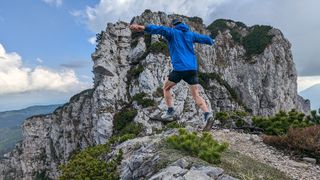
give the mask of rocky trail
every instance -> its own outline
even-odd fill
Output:
[[[320,166],[312,163],[304,162],[305,161],[299,162],[294,160],[287,155],[280,151],[274,148],[263,143],[261,137],[257,136],[259,135],[251,134],[241,133],[227,129],[222,130],[212,130],[212,134],[214,138],[220,141],[227,141],[232,149],[259,161],[274,167],[279,170],[285,173],[289,177],[293,179],[300,180],[320,180]]]

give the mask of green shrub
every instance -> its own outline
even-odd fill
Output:
[[[217,36],[219,31],[222,32],[223,32],[228,29],[228,27],[226,23],[229,20],[222,19],[218,19],[216,20],[210,24],[207,28],[211,33],[213,37],[216,37]]]
[[[177,135],[173,135],[167,138],[166,141],[169,147],[180,150],[192,156],[198,157],[210,163],[219,163],[220,161],[220,153],[227,149],[228,145],[225,143],[220,144],[215,140],[213,139],[211,134],[207,132],[200,135],[202,136],[198,136],[196,132],[189,133],[184,129],[179,129],[179,134]]]
[[[180,128],[184,128],[185,126],[185,124],[184,123],[180,123],[176,121],[172,121],[174,122],[171,122],[165,125],[165,130],[168,129]]]
[[[119,175],[116,170],[118,165],[122,159],[122,151],[119,152],[113,159],[108,162],[104,160],[100,160],[100,156],[109,152],[110,152],[110,144],[103,144],[89,147],[75,155],[67,163],[60,166],[60,169],[62,172],[59,178],[60,180],[79,179],[115,179],[119,179]]]
[[[123,108],[123,109],[114,115],[113,122],[113,128],[114,134],[118,134],[121,130],[125,128],[128,123],[133,122],[133,120],[137,114],[137,110],[136,110],[129,108]]]
[[[316,158],[318,163],[320,162],[320,125],[315,125],[310,127],[302,128],[290,128],[288,131],[287,135],[283,136],[264,136],[263,138],[263,142],[269,145],[275,146],[277,148],[287,151],[291,154],[293,153],[301,157],[306,156]]]
[[[218,19],[214,21],[206,28],[212,33],[210,34],[214,37],[216,37],[217,36],[219,31],[222,33],[228,29],[230,29],[230,31],[236,32],[235,29],[235,28],[239,27],[244,28],[248,27],[243,23],[241,22],[236,22],[232,20],[228,19]],[[233,22],[235,23],[237,27],[233,28],[232,29],[227,26],[227,22]],[[240,35],[239,32],[238,34]]]
[[[129,122],[131,123],[126,124],[122,129],[117,132],[116,133],[115,135],[121,136],[126,135],[135,137],[138,136],[141,131],[143,126],[139,123],[133,122]]]
[[[131,81],[133,77],[136,78],[138,78],[141,72],[145,71],[144,70],[143,66],[140,64],[139,65],[131,68],[127,73],[127,77],[128,81]]]
[[[312,125],[309,120],[305,118],[305,114],[298,112],[293,109],[288,113],[281,111],[274,116],[270,117],[253,117],[253,125],[254,125],[263,129],[264,129],[265,134],[272,135],[285,135],[287,132],[289,128],[294,127],[292,128],[299,127],[306,127]]]
[[[224,122],[226,122],[229,118],[229,114],[227,112],[223,111],[221,112],[217,112],[215,116],[215,120],[216,119],[223,123]]]
[[[129,108],[123,108],[123,109],[114,115],[113,126],[113,136],[109,141],[112,143],[117,143],[121,142],[134,138],[138,136],[142,130],[143,127],[142,124],[134,122],[134,119],[137,114],[137,110],[136,110]]]
[[[262,25],[262,26],[257,25],[250,28],[248,33],[247,36],[242,37],[242,36],[239,32],[241,27],[242,28],[247,28],[247,27],[244,23],[240,22],[235,22],[231,20],[225,19],[218,19],[213,22],[207,27],[208,29],[211,33],[213,37],[217,36],[219,31],[223,32],[229,29],[231,34],[234,41],[244,46],[244,47],[246,51],[246,55],[247,57],[251,57],[252,55],[259,54],[263,52],[267,45],[271,43],[273,37],[272,35],[268,35],[268,32],[273,28],[270,26],[266,26]],[[233,22],[237,25],[236,26],[232,28],[228,27],[227,22]]]
[[[137,113],[137,111],[128,107],[126,107],[114,115],[113,128],[113,136],[109,139],[108,143],[89,147],[79,152],[72,156],[70,160],[65,164],[60,166],[61,174],[62,175],[58,178],[62,180],[77,179],[106,179],[111,180],[120,178],[118,172],[116,171],[118,166],[122,160],[122,151],[120,150],[118,154],[113,157],[112,159],[107,162],[100,159],[101,156],[110,152],[112,146],[130,139],[137,137],[140,132],[141,132],[142,126],[141,124],[133,122],[133,120]]]
[[[257,25],[252,27],[253,30],[245,37],[243,39],[243,46],[245,47],[247,56],[250,56],[255,54],[259,54],[263,52],[267,45],[271,43],[273,35],[268,35],[269,30],[273,29],[272,28],[271,26],[261,26]]]
[[[156,102],[152,99],[146,98],[147,94],[142,92],[143,93],[139,93],[133,96],[132,99],[133,101],[137,101],[138,104],[145,108],[151,106],[153,106],[155,103]]]
[[[231,36],[232,34],[232,39],[236,42],[240,44],[242,44],[242,40],[243,38],[241,34],[237,31],[233,29],[231,30],[230,31]]]
[[[318,110],[318,115],[316,110],[313,110],[309,113],[311,114],[307,116],[307,119],[311,122],[315,124],[320,124],[320,114],[319,116],[320,112],[320,107]]]
[[[166,55],[167,56],[169,56],[169,49],[167,43],[166,43],[162,41],[157,41],[159,42],[155,42],[150,45],[149,50],[150,52],[155,53],[162,53]]]
[[[202,24],[203,24],[203,22],[202,18],[195,16],[193,17],[188,17],[188,20],[195,23]]]

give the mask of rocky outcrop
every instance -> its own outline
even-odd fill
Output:
[[[165,52],[149,50],[153,43],[163,41],[160,36],[150,36],[137,33],[131,33],[126,22],[108,23],[106,30],[99,35],[96,51],[92,54],[94,79],[94,87],[71,98],[69,103],[56,110],[53,114],[28,118],[23,125],[23,139],[12,152],[6,155],[6,159],[0,161],[0,179],[31,179],[37,176],[44,176],[55,179],[59,174],[58,166],[64,163],[71,157],[73,153],[88,146],[105,143],[112,136],[114,115],[125,107],[130,106],[139,111],[134,121],[143,124],[145,134],[151,134],[156,129],[161,129],[163,125],[159,122],[150,121],[150,117],[157,115],[166,109],[164,100],[161,94],[161,89],[163,81],[171,70],[170,58]],[[271,43],[264,49],[262,53],[248,58],[244,47],[240,44],[235,42],[229,30],[221,32],[215,37],[217,43],[213,46],[201,45],[195,45],[202,75],[215,75],[207,79],[205,87],[200,87],[200,92],[213,112],[239,110],[245,110],[254,115],[269,116],[281,110],[287,111],[293,109],[304,112],[308,112],[310,108],[309,102],[297,95],[296,80],[297,76],[290,48],[290,44],[279,30],[273,28],[268,33],[273,36]],[[173,90],[174,98],[174,105],[181,121],[195,129],[202,126],[204,122],[200,120],[202,113],[196,106],[189,93],[188,85],[184,82],[180,82]],[[136,17],[131,21],[142,24],[148,24],[169,25],[170,20],[178,15],[167,15],[162,12],[145,11],[142,15]],[[180,166],[172,165],[162,169],[158,174],[151,174],[147,177],[158,179],[164,174],[172,174],[173,169],[178,169],[182,172],[179,176],[187,176],[190,171],[210,177],[210,172],[215,170],[209,167],[191,167],[187,169]],[[181,16],[186,23],[190,25],[192,30],[205,34],[211,34],[199,18],[190,18]],[[148,98],[154,101],[154,106],[145,107],[132,99],[136,95],[142,93]],[[132,155],[123,160],[122,168],[130,167],[131,171],[123,171],[122,177],[130,177],[144,172],[136,172],[126,163],[136,156]],[[248,33],[249,27],[239,29],[244,34]],[[229,21],[228,27],[237,26]]]

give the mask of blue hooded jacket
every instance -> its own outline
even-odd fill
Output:
[[[173,70],[178,71],[197,70],[197,62],[195,52],[193,47],[193,43],[207,44],[212,45],[215,41],[208,36],[207,36],[192,32],[186,24],[180,23],[173,28],[165,27],[167,26],[147,25],[145,28],[145,32],[152,34],[158,34],[164,36],[168,41],[169,45],[169,49],[171,60],[172,60]]]

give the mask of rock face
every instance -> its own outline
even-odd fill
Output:
[[[5,159],[0,161],[0,179],[31,179],[37,176],[45,176],[54,179],[59,175],[58,166],[66,162],[75,151],[91,145],[104,143],[112,136],[113,118],[116,112],[129,105],[133,106],[139,112],[133,121],[143,124],[145,134],[151,134],[155,128],[162,128],[162,123],[151,121],[150,117],[159,114],[166,109],[165,103],[161,93],[161,88],[164,80],[171,70],[170,57],[163,53],[150,50],[151,45],[162,40],[159,36],[153,35],[152,37],[138,33],[134,34],[130,31],[126,22],[108,23],[106,30],[97,37],[99,42],[92,56],[94,63],[94,87],[71,98],[69,103],[56,110],[53,114],[28,118],[23,125],[23,139],[11,153],[7,154]],[[202,45],[195,45],[201,73],[215,73],[221,80],[213,79],[208,80],[206,88],[200,87],[200,92],[213,112],[236,110],[248,110],[253,115],[260,115],[265,116],[272,115],[281,110],[288,111],[294,108],[299,111],[307,113],[310,109],[310,103],[297,95],[296,81],[297,75],[290,49],[291,45],[278,29],[271,29],[268,33],[273,35],[272,41],[261,54],[246,58],[244,47],[234,42],[229,30],[219,33],[216,37],[216,42],[214,46]],[[175,110],[181,117],[181,121],[192,127],[198,127],[204,125],[201,120],[202,111],[196,107],[185,82],[181,82],[173,89]],[[204,172],[219,171],[219,169],[214,170],[209,167],[197,167],[186,169],[180,166],[171,165],[157,174],[150,174],[149,178],[158,179],[167,174],[181,172],[181,176],[189,176],[191,172],[210,178],[210,174]],[[135,17],[132,21],[137,23],[148,24],[169,25],[171,19],[180,15],[167,15],[162,12],[154,12],[146,11],[140,16]],[[189,18],[181,16],[193,31],[209,35],[210,33],[199,18]],[[133,95],[142,94],[154,100],[155,105],[150,107],[144,107],[132,100]],[[123,178],[133,176],[134,171],[129,174],[122,174]],[[231,94],[230,87],[236,93],[238,100]],[[131,161],[129,157],[122,162]],[[249,30],[244,28],[243,33]],[[229,26],[235,26],[231,22]]]

